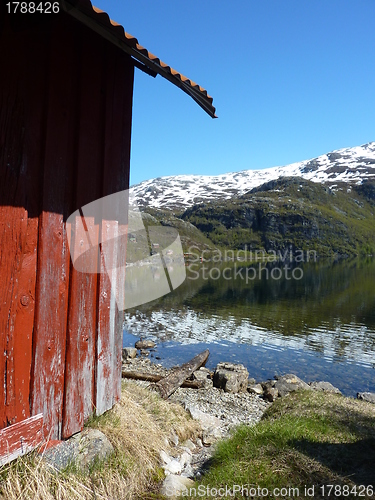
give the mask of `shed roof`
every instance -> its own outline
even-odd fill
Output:
[[[169,66],[138,43],[138,40],[133,36],[127,33],[121,25],[110,19],[107,13],[93,6],[90,0],[62,0],[61,5],[66,12],[93,30],[130,55],[137,62],[142,64],[141,68],[153,76],[159,74],[181,89],[195,100],[211,117],[215,118],[215,107],[212,106],[213,98],[209,96],[206,90],[174,69]]]

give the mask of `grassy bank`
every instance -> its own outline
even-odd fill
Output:
[[[201,483],[201,488],[212,494],[212,490],[207,488],[219,488],[228,485],[243,485],[248,488],[262,488],[272,492],[276,488],[286,494],[278,498],[309,498],[304,489],[314,487],[313,498],[371,498],[371,488],[365,490],[370,484],[375,488],[375,406],[358,400],[308,391],[296,393],[276,401],[265,414],[261,422],[254,427],[240,427],[231,439],[221,442],[213,459],[210,470]],[[337,485],[336,490],[329,491],[329,484]],[[234,498],[243,498],[241,490]],[[291,491],[291,487],[300,490]],[[274,499],[279,496],[273,493]]]
[[[20,458],[11,464],[0,468],[0,500],[7,500],[110,500],[142,499],[157,498],[157,492],[164,477],[163,471],[160,467],[159,453],[161,449],[169,451],[168,440],[174,432],[182,441],[196,434],[197,425],[179,405],[172,404],[160,399],[158,395],[140,387],[129,384],[124,384],[120,403],[112,410],[100,417],[92,419],[87,426],[103,431],[114,446],[115,451],[105,462],[93,464],[90,470],[83,472],[71,467],[59,474],[54,473],[40,458],[36,453]]]
[[[296,393],[277,400],[267,411],[261,421],[254,427],[240,427],[231,438],[219,443],[208,472],[195,487],[199,498],[221,498],[220,489],[238,485],[251,493],[256,490],[255,498],[375,498],[369,494],[371,485],[375,487],[375,405],[341,396],[308,391]],[[161,499],[160,488],[164,475],[160,465],[159,453],[161,449],[170,451],[168,440],[173,432],[178,435],[180,442],[200,432],[195,422],[191,420],[180,406],[162,400],[156,394],[132,384],[125,384],[120,404],[101,417],[92,419],[87,425],[105,432],[116,450],[105,462],[93,464],[89,471],[82,472],[71,466],[58,475],[42,463],[38,455],[30,454],[0,469],[0,500],[33,499],[47,500]],[[227,498],[244,498],[242,491]],[[335,485],[336,489],[330,489],[329,485]],[[204,497],[202,491],[210,493]]]

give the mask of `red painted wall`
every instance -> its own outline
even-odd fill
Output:
[[[66,218],[78,208],[99,198],[128,188],[134,68],[130,57],[66,14],[10,19],[2,5],[0,24],[0,358],[0,429],[43,412],[45,431],[52,440],[67,437],[81,429],[85,420],[96,407],[99,414],[111,407],[120,396],[122,335],[120,314],[116,308],[115,315],[108,276],[79,273],[72,268],[68,248]]]

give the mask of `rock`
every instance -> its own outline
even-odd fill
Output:
[[[150,352],[146,349],[140,349],[140,352],[141,356],[149,356],[150,354]]]
[[[188,492],[190,487],[194,487],[194,481],[184,476],[178,476],[171,474],[166,477],[163,483],[161,490],[162,495],[166,497],[171,499],[178,498],[182,496],[183,492]]]
[[[196,449],[196,445],[189,439],[187,440],[183,443],[183,446],[190,450],[190,451],[194,451]]]
[[[209,370],[204,368],[200,368],[200,369],[195,371],[193,374],[193,378],[198,381],[202,382],[204,388],[205,387],[211,387],[213,386],[213,382],[211,379]]]
[[[78,467],[83,469],[87,467],[96,460],[103,460],[115,450],[106,436],[100,431],[96,429],[86,429],[80,433],[76,434],[69,439],[48,450],[43,453],[43,459],[56,470],[60,471],[65,468],[71,463],[76,463]]]
[[[252,394],[263,395],[263,389],[261,384],[249,384],[247,388],[247,391]]]
[[[309,385],[313,390],[318,391],[330,393],[341,394],[341,392],[338,388],[334,387],[331,383],[322,381],[320,382],[310,382]]]
[[[42,457],[45,462],[50,466],[57,471],[60,471],[66,468],[70,463],[74,462],[78,454],[79,450],[79,444],[77,441],[69,439],[71,440],[64,441],[48,449],[42,453]]]
[[[175,459],[172,459],[171,461],[164,466],[163,467],[166,474],[180,474],[182,470],[182,467],[179,461]]]
[[[367,392],[360,392],[362,393],[357,393],[357,399],[363,400],[375,404],[375,393]]]
[[[192,466],[191,465],[187,465],[183,470],[181,474],[181,476],[187,477],[189,478],[193,478],[194,476],[194,470]]]
[[[278,391],[273,385],[271,381],[266,382],[261,384],[263,391],[263,398],[268,401],[271,402],[275,401],[279,395]]]
[[[213,383],[214,387],[224,389],[225,392],[234,393],[242,392],[246,392],[248,383],[248,377],[249,375],[247,369],[241,364],[237,364],[226,362],[222,362],[217,365],[214,375]]]
[[[193,406],[189,406],[185,408],[195,420],[199,421],[202,428],[202,439],[203,445],[208,446],[222,437],[222,433],[221,428],[222,423],[220,419],[212,415],[207,414],[203,412],[197,408]]]
[[[155,347],[157,345],[151,340],[140,340],[135,343],[135,348],[140,349],[151,349]]]
[[[181,446],[181,450],[191,456],[193,455],[191,454],[193,454],[191,450],[185,446]]]
[[[278,377],[274,386],[278,391],[278,396],[283,397],[290,393],[300,389],[311,390],[310,386],[295,375],[293,374],[289,374]]]
[[[213,375],[214,373],[210,370],[204,366],[203,366],[201,367],[200,367],[198,371],[206,373],[208,378],[211,378],[212,381]]]
[[[132,359],[136,357],[137,353],[137,349],[133,347],[126,347],[122,349],[122,356],[123,360],[125,360],[129,358]]]
[[[202,448],[203,446],[202,440],[199,438],[196,439],[196,443],[198,447],[198,448]]]
[[[256,384],[256,380],[253,378],[249,378],[248,381],[248,386],[250,385],[254,385]]]
[[[216,426],[212,426],[203,431],[202,437],[202,441],[204,446],[210,446],[223,437],[223,433],[221,427]]]
[[[173,432],[170,437],[170,440],[172,444],[176,447],[177,447],[179,443],[179,439],[176,433]]]
[[[207,414],[200,410],[196,407],[192,405],[186,407],[186,409],[190,414],[193,419],[199,421],[203,430],[203,431],[208,430],[214,427],[220,427],[221,423],[220,419],[212,415]]]
[[[164,450],[161,450],[159,454],[162,461],[166,464],[170,463],[172,459]]]
[[[102,461],[112,453],[114,452],[114,448],[104,433],[103,433],[97,429],[86,429],[80,433],[79,439],[79,453],[77,460],[78,465],[85,468],[96,460]]]
[[[180,463],[182,469],[184,469],[185,466],[190,465],[192,458],[191,453],[187,453],[185,450],[181,455],[179,459],[179,463]]]

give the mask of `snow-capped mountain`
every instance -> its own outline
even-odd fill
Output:
[[[314,182],[327,184],[331,187],[339,187],[343,183],[350,184],[360,184],[367,179],[375,179],[375,141],[361,146],[336,150],[313,159],[287,165],[260,170],[248,170],[214,176],[200,175],[183,175],[169,176],[148,180],[131,187],[131,192],[135,197],[140,207],[147,207],[181,210],[196,204],[213,200],[228,199],[234,196],[240,196],[269,181],[284,177],[297,176]]]

